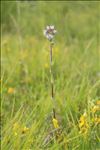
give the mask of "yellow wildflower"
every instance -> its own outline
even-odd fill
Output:
[[[25,126],[22,130],[22,132],[23,134],[27,132],[28,130],[29,132],[29,128],[28,128]]]
[[[23,127],[16,122],[15,124],[14,122],[13,128],[13,132],[16,137],[18,134],[23,134],[27,133],[28,130],[29,132],[29,128],[25,127],[27,126]]]
[[[84,126],[86,119],[85,121],[85,116],[83,114],[80,118],[80,119],[79,123],[80,121],[79,125],[80,129],[83,125]]]
[[[14,136],[17,136],[18,134],[18,132],[20,128],[19,124],[17,122],[13,124],[13,130]]]
[[[52,123],[53,121],[54,128],[59,128],[58,120],[54,118],[53,117]]]
[[[97,117],[95,117],[91,120],[96,124],[100,124],[100,118],[96,116]]]
[[[8,89],[8,94],[12,94],[15,93],[15,89],[11,87]]]
[[[88,132],[89,126],[87,120],[87,114],[85,112],[80,118],[79,123],[80,133],[82,133],[86,134]]]
[[[95,105],[94,105],[91,111],[94,113],[98,111],[99,110],[100,110],[99,106]]]
[[[88,128],[82,128],[79,133],[87,134],[88,132]]]

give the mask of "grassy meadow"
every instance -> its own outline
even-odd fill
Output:
[[[20,1],[2,1],[1,4],[1,81],[1,115],[0,113],[1,121],[1,146],[2,150],[100,150],[100,2],[98,1]],[[55,102],[56,118],[52,118],[52,111],[53,105],[51,98],[51,87],[50,64],[50,43],[43,34],[43,31],[47,25],[54,25],[57,32],[54,39],[53,54],[53,65],[52,67],[54,79],[54,90]]]

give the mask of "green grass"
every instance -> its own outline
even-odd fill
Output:
[[[46,150],[44,149],[53,150],[99,150],[100,135],[99,132],[99,123],[97,124],[92,122],[93,118],[99,117],[100,112],[96,111],[95,113],[91,112],[92,105],[96,105],[96,103],[100,98],[100,52],[99,29],[100,25],[99,20],[99,10],[100,2],[90,1],[92,2],[80,2],[82,1],[72,2],[68,1],[64,2],[57,1],[53,2],[39,1],[31,3],[23,2],[18,3],[14,2],[2,2],[2,13],[7,9],[7,14],[2,15],[2,29],[1,46],[2,50],[1,55],[1,95],[2,99],[1,104],[1,142],[2,150]],[[58,32],[55,38],[55,42],[53,50],[53,65],[54,83],[56,106],[57,119],[62,130],[62,141],[60,142],[54,140],[45,146],[43,146],[44,140],[54,128],[52,122],[51,114],[53,105],[51,99],[50,73],[49,53],[49,43],[43,35],[43,30],[47,24],[54,24]],[[87,116],[87,120],[89,127],[86,135],[80,134],[79,123],[80,118],[86,110]],[[30,130],[23,134],[22,131],[25,126]],[[18,9],[21,11],[18,17]],[[9,88],[13,88],[11,92],[9,92]]]

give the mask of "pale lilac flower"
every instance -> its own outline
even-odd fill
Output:
[[[54,26],[52,25],[49,26],[48,25],[44,31],[44,35],[47,39],[51,41],[54,37],[54,35],[55,35],[57,31],[56,31]]]

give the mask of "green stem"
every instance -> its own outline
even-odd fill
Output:
[[[52,69],[53,63],[53,52],[52,51],[53,47],[53,43],[51,41],[50,46],[50,68],[51,82],[51,96],[53,104],[53,118],[57,118],[55,116],[55,110],[54,97],[54,86],[53,73]]]

